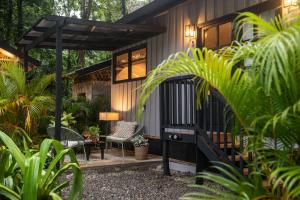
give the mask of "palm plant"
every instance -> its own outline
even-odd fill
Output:
[[[40,150],[36,152],[28,149],[25,140],[24,145],[24,154],[8,135],[0,131],[0,138],[6,147],[0,147],[3,149],[0,153],[0,199],[7,198],[13,200],[45,200],[52,199],[57,200],[62,199],[59,194],[65,188],[70,186],[71,181],[60,182],[59,177],[65,172],[69,170],[73,170],[73,182],[71,186],[71,191],[68,199],[76,199],[81,196],[82,186],[82,174],[74,153],[72,149],[64,149],[60,142],[49,139],[45,139],[40,146]],[[66,164],[63,163],[64,158],[67,154],[70,158],[70,162]],[[55,150],[56,154],[54,157],[50,157],[52,148],[52,146]],[[57,169],[57,164],[61,164],[61,168]]]
[[[149,74],[143,86],[139,106],[138,116],[142,115],[142,108],[151,94],[162,82],[171,77],[185,75],[193,75],[200,78],[197,88],[197,105],[201,107],[201,99],[207,99],[208,91],[212,88],[222,95],[235,116],[235,125],[243,134],[252,139],[248,141],[254,152],[255,158],[251,165],[253,173],[257,173],[266,177],[270,183],[275,181],[273,191],[261,190],[263,181],[253,185],[248,179],[243,179],[243,184],[239,184],[241,180],[231,176],[232,181],[227,181],[223,186],[229,189],[235,188],[235,195],[230,197],[219,195],[222,191],[215,192],[209,196],[189,196],[189,199],[248,199],[263,198],[269,196],[278,197],[284,195],[290,198],[298,198],[299,194],[297,185],[300,181],[299,173],[294,172],[299,169],[300,153],[300,126],[299,122],[300,116],[300,45],[300,20],[298,16],[277,17],[269,22],[252,13],[242,13],[236,20],[238,36],[244,24],[253,24],[254,30],[260,37],[255,41],[245,42],[237,42],[219,51],[214,51],[207,49],[190,49],[186,52],[180,52],[172,55]],[[271,149],[263,143],[265,137],[276,138],[282,147],[278,149]],[[221,176],[207,172],[201,175],[205,179],[222,181]],[[252,67],[239,66],[243,61],[251,58],[252,62]],[[248,196],[249,189],[245,185],[251,188],[253,193]],[[209,188],[203,188],[211,192]]]
[[[47,93],[47,88],[54,79],[54,75],[49,75],[38,77],[29,81],[26,80],[24,69],[20,65],[10,62],[2,62],[0,65],[0,129],[10,134],[14,134],[24,132],[21,130],[25,130],[30,133],[35,133],[36,128],[39,120],[42,116],[46,114],[47,110],[54,105],[54,101],[52,95]]]

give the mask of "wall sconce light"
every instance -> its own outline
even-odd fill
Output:
[[[186,25],[185,28],[185,37],[189,38],[191,43],[192,43],[192,47],[196,46],[195,45],[195,41],[193,40],[196,36],[196,29],[195,25]]]
[[[298,0],[284,0],[284,7],[288,7],[297,6],[298,4]]]
[[[186,25],[185,28],[185,37],[194,38],[196,35],[196,30],[195,25]]]

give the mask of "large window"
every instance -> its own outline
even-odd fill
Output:
[[[203,28],[203,40],[202,42],[203,46],[204,46],[210,49],[218,49],[231,44],[233,38],[232,29],[232,22],[230,21],[228,22],[223,22],[219,24],[216,24],[206,27]]]
[[[199,41],[200,47],[204,47],[215,50],[221,48],[225,46],[229,46],[236,37],[234,34],[234,19],[238,16],[234,13],[235,14],[230,14],[210,21],[203,24],[200,28],[201,37]],[[261,10],[259,4],[251,8],[247,8],[249,11],[254,12],[267,21],[269,21],[275,16],[281,13],[280,8],[274,5],[268,5],[265,9],[267,10]],[[238,39],[242,39],[244,41],[254,40],[260,37],[260,35],[254,31],[256,29],[250,24],[244,24],[241,34]],[[242,12],[247,11],[246,9]],[[266,2],[265,5],[266,7]]]
[[[114,76],[113,83],[142,79],[146,77],[147,71],[147,65],[146,67],[147,59],[147,52],[146,45],[144,45],[139,47],[125,51],[122,52],[115,55],[114,56],[114,68],[113,73],[114,71]]]

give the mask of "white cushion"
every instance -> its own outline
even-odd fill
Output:
[[[137,125],[137,122],[132,122],[120,121],[116,123],[118,124],[117,125],[115,133],[112,135],[113,137],[122,138],[127,138],[131,137],[134,133]]]
[[[127,140],[127,138],[123,138],[111,136],[107,136],[106,139],[108,141],[122,142]]]

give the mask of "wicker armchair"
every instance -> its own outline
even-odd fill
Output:
[[[144,132],[144,127],[140,127],[136,126],[135,131],[133,133],[129,133],[122,136],[119,136],[121,135],[117,133],[117,131],[111,135],[107,136],[106,138],[107,146],[107,150],[110,142],[110,147],[113,142],[119,144],[121,144],[122,149],[122,153],[123,159],[123,161],[125,156],[124,151],[124,143],[129,142],[131,142],[131,139],[138,135],[142,135]],[[121,128],[122,130],[122,127],[118,127]]]
[[[75,131],[71,129],[65,127],[61,127],[61,142],[65,148],[83,147],[81,148],[83,148],[85,160],[87,161],[87,156],[85,146],[85,144],[91,143],[91,140],[85,140],[84,137]],[[55,133],[55,127],[49,127],[47,130],[48,136],[51,138],[56,138],[54,137]]]

